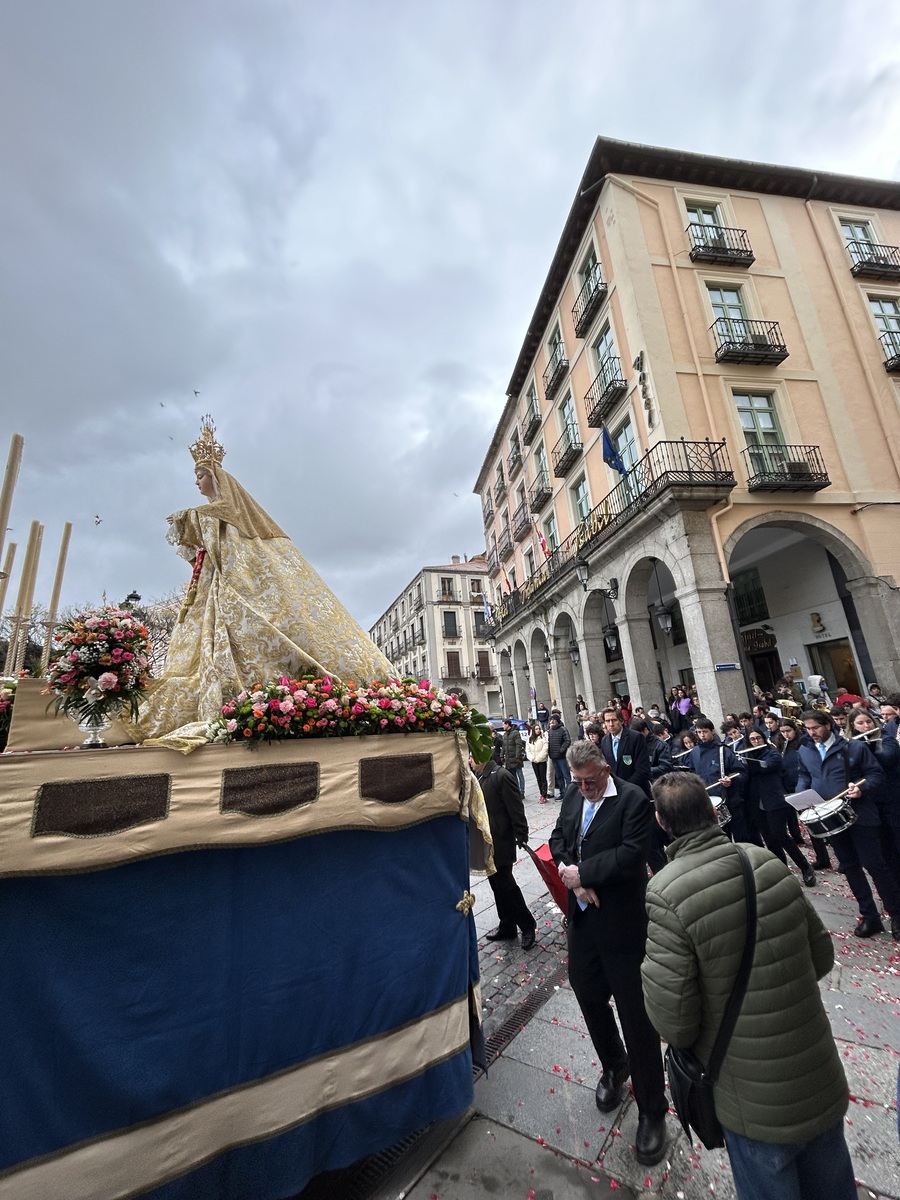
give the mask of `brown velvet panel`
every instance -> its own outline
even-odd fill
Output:
[[[374,800],[386,804],[399,804],[407,802],[418,795],[432,791],[434,787],[433,761],[431,754],[410,754],[363,758],[359,764],[359,784],[360,796],[366,800]]]
[[[254,816],[273,816],[314,803],[319,794],[320,766],[315,762],[267,765],[244,768],[228,768],[222,772],[221,812],[237,812]]]
[[[39,789],[35,803],[31,834],[35,837],[55,835],[83,838],[102,837],[138,826],[163,820],[168,814],[171,777],[167,773],[99,779],[73,780],[44,783]]]

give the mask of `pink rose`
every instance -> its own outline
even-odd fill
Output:
[[[388,719],[384,718],[382,719],[381,719],[379,723],[381,727],[385,727],[389,724]]]
[[[97,685],[99,689],[106,691],[114,689],[118,683],[118,678],[116,674],[112,672],[105,672],[98,677]]]

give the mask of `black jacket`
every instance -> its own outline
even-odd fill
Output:
[[[517,857],[516,845],[528,841],[528,826],[523,802],[515,777],[506,769],[489,760],[485,765],[479,778],[484,797],[493,841],[495,865],[499,867],[513,865]]]
[[[874,798],[884,783],[884,772],[868,747],[859,742],[849,741],[838,734],[822,760],[817,745],[811,741],[808,745],[800,745],[799,756],[798,790],[813,789],[825,800],[831,799],[846,789],[849,783],[862,781],[860,799],[852,801],[859,825],[880,825],[880,820]]]
[[[565,725],[561,724],[555,727],[551,724],[547,730],[549,758],[554,759],[564,759],[567,749],[571,744],[571,738]]]
[[[602,922],[597,922],[598,934],[604,946],[630,952],[642,959],[647,923],[645,896],[647,877],[646,859],[654,813],[641,789],[631,784],[615,780],[616,795],[604,799],[578,849],[582,821],[583,797],[576,784],[569,785],[564,795],[557,824],[550,839],[550,850],[557,864],[578,862],[582,884],[595,890],[599,899]],[[568,918],[577,925],[585,915],[570,890]]]
[[[601,749],[616,779],[631,783],[641,788],[648,798],[650,794],[650,760],[647,742],[642,734],[623,728],[619,737],[618,754],[613,756],[613,737],[608,733],[601,739]]]

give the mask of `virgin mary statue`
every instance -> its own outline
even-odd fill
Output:
[[[220,715],[223,699],[281,675],[326,674],[357,683],[389,679],[394,673],[390,664],[274,521],[221,465],[225,453],[210,418],[204,416],[199,439],[191,446],[197,486],[207,503],[172,514],[167,539],[193,566],[191,581],[171,639],[163,675],[152,684],[135,722],[123,722],[134,739],[187,751],[205,742],[206,724]]]

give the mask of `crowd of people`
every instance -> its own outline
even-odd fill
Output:
[[[831,705],[821,677],[810,677],[805,695],[785,680],[781,695],[759,696],[752,712],[728,713],[717,725],[703,713],[691,688],[676,688],[664,707],[632,708],[627,697],[615,698],[601,712],[590,712],[579,696],[578,729],[572,738],[559,710],[542,704],[524,736],[507,720],[488,771],[508,780],[501,800],[488,801],[489,816],[502,805],[497,824],[517,825],[516,841],[525,845],[524,762],[531,762],[542,801],[562,800],[549,847],[568,895],[569,977],[601,1066],[595,1102],[602,1113],[622,1104],[630,1077],[639,1114],[634,1153],[642,1164],[653,1165],[665,1156],[667,1098],[659,1038],[708,1062],[734,983],[746,938],[756,938],[745,993],[713,1092],[739,1198],[855,1197],[854,1174],[842,1127],[849,1097],[846,1081],[817,985],[835,961],[830,936],[802,891],[816,883],[815,870],[832,870],[831,849],[860,909],[854,935],[866,939],[884,931],[881,909],[888,914],[893,940],[900,941],[900,695],[883,696],[875,684],[864,697],[841,693]],[[535,944],[534,920],[510,872],[495,889],[500,924],[488,939],[522,938],[523,947]],[[786,799],[807,792],[800,811]],[[805,825],[816,855],[806,858]]]

